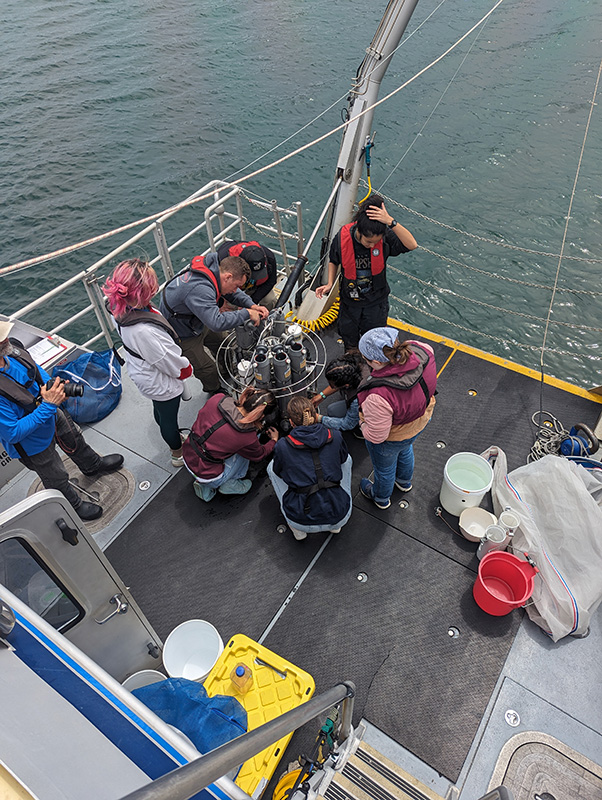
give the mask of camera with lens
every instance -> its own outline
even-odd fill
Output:
[[[83,385],[66,381],[59,378],[59,382],[63,387],[65,394],[67,398],[74,397],[82,397],[84,393],[84,389]],[[55,382],[56,378],[51,378],[45,385],[46,390],[51,389]]]

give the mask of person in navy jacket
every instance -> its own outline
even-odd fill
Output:
[[[295,397],[288,403],[287,412],[293,428],[290,434],[276,443],[273,462],[268,466],[268,473],[280,502],[282,512],[295,538],[299,540],[306,538],[308,533],[327,531],[338,533],[351,516],[351,473],[352,461],[341,433],[337,430],[331,430],[318,422],[318,416],[312,401],[305,397]]]

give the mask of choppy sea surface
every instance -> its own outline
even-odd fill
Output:
[[[333,108],[302,133],[261,161],[259,166],[339,125],[349,86],[386,5],[384,0],[236,0],[5,0],[0,9],[0,109],[2,266],[88,238],[173,205],[213,178],[226,178],[278,144],[334,103]],[[424,248],[389,263],[407,274],[391,271],[392,312],[403,320],[536,368],[569,207],[602,54],[602,7],[598,0],[505,0],[492,16],[451,54],[375,112],[372,186],[407,208],[389,207]],[[602,86],[586,138],[555,294],[544,364],[550,373],[587,387],[602,383],[601,321],[602,213]],[[398,86],[443,52],[491,8],[495,0],[419,0],[402,44],[384,79],[381,96]],[[339,143],[339,134],[250,182],[248,189],[285,206],[301,200],[307,232],[317,218],[331,188]],[[1,309],[6,314],[88,265],[107,250],[92,248],[0,279]],[[56,300],[46,309],[49,323],[67,315],[66,301]]]

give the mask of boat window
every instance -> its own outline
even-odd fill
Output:
[[[25,540],[17,538],[11,538],[0,542],[0,582],[16,596],[56,629],[63,632],[77,623],[84,615],[84,610],[51,573],[46,565],[39,560]]]

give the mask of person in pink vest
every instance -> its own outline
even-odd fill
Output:
[[[332,240],[329,257],[328,282],[316,289],[316,297],[321,298],[329,293],[335,281],[337,270],[341,268],[338,330],[346,351],[357,347],[360,336],[372,328],[386,326],[388,317],[390,288],[386,278],[386,265],[387,259],[415,249],[418,245],[412,234],[389,214],[385,207],[383,198],[376,194],[371,194],[361,205],[352,222],[342,227]]]
[[[359,349],[371,370],[371,374],[359,387],[360,424],[374,469],[374,482],[364,477],[360,483],[360,492],[380,509],[387,509],[391,504],[391,496],[395,487],[402,492],[411,491],[414,466],[413,443],[431,419],[435,404],[437,372],[433,349],[428,343],[411,340],[401,341],[397,328],[379,327],[364,334],[359,341]]]

